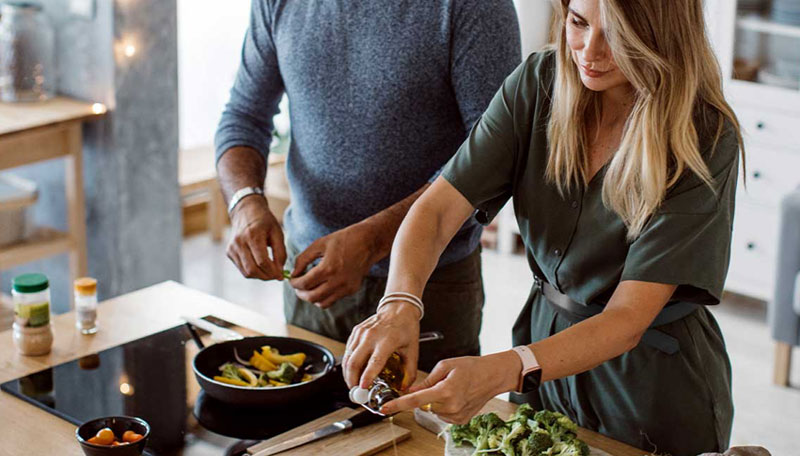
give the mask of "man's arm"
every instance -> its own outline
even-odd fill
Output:
[[[272,138],[273,118],[279,111],[278,106],[284,90],[272,36],[267,2],[253,0],[249,27],[242,47],[241,64],[215,136],[218,178],[226,203],[237,190],[246,187],[263,188],[265,180],[268,154]],[[258,195],[251,195],[242,199],[231,212],[232,234],[226,254],[245,277],[266,280],[274,279],[281,280],[286,256],[282,230],[268,206],[265,198]]]

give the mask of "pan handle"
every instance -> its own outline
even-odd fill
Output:
[[[197,333],[194,328],[193,325],[188,322],[185,322],[185,325],[190,333],[192,338],[199,349],[201,350],[205,348],[205,346]]]
[[[444,340],[444,335],[438,331],[430,331],[428,332],[424,332],[420,333],[419,339],[419,343],[441,340]]]

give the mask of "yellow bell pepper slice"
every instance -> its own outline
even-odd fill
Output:
[[[304,363],[306,356],[304,353],[300,352],[288,355],[281,355],[278,350],[274,350],[268,346],[262,346],[262,356],[269,361],[278,366],[284,362],[288,362],[299,368]]]
[[[252,386],[243,381],[220,376],[214,376],[213,379],[219,382],[237,386],[246,386],[244,387],[250,386]]]
[[[278,387],[285,386],[289,386],[287,385],[289,384],[270,379],[269,382],[272,385]]]
[[[254,351],[253,355],[249,361],[251,365],[264,372],[267,372],[275,370],[279,367],[271,362],[256,351]]]

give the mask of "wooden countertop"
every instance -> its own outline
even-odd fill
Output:
[[[93,109],[93,103],[86,102],[59,96],[43,102],[15,103],[0,103],[0,136],[70,121],[79,121],[101,115],[105,112],[96,113]]]
[[[93,336],[82,336],[74,328],[74,316],[70,313],[53,318],[55,335],[53,350],[49,355],[41,357],[25,357],[18,354],[13,346],[10,331],[0,332],[0,383],[167,329],[181,323],[180,315],[200,317],[211,314],[267,335],[296,337],[314,341],[328,347],[337,355],[342,355],[344,345],[302,329],[285,324],[244,308],[173,282],[165,282],[160,284],[121,296],[101,303],[99,311],[99,332]],[[41,454],[71,456],[81,456],[81,450],[75,439],[73,425],[1,391],[0,396],[0,455]],[[412,431],[412,438],[397,445],[397,455],[443,455],[444,442],[416,424],[411,413],[403,413],[395,418],[395,423]],[[642,456],[644,452],[589,431],[581,430],[580,437],[589,444],[614,456]],[[486,411],[496,411],[503,417],[513,412],[515,405],[495,398],[487,404]],[[380,454],[395,454],[391,449]]]

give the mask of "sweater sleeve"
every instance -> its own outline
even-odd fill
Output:
[[[261,0],[252,0],[250,23],[244,41],[241,53],[241,63],[231,91],[229,100],[222,114],[215,136],[215,150],[217,162],[228,149],[236,146],[253,148],[262,154],[266,161],[272,138],[273,118],[279,111],[278,106],[284,92],[284,87],[273,42],[271,21],[269,17],[269,2]]]

